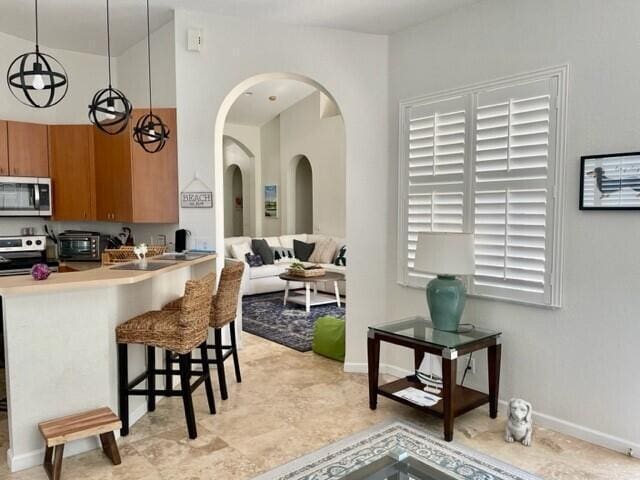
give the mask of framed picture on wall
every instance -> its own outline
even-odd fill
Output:
[[[278,189],[277,185],[264,185],[264,216],[270,218],[278,218]]]
[[[580,201],[578,206],[582,210],[640,210],[640,151],[630,153],[623,153],[585,156],[581,157]]]

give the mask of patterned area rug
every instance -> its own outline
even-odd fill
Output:
[[[344,318],[345,314],[345,308],[332,304],[311,307],[311,312],[307,315],[304,306],[293,304],[283,305],[284,292],[270,293],[243,297],[242,303],[243,331],[253,334],[302,352],[310,351],[312,347],[313,327],[316,319],[323,316],[328,315]]]
[[[535,476],[454,442],[444,442],[420,427],[403,422],[396,421],[379,425],[338,442],[257,477],[253,480],[342,480],[373,478],[407,478],[423,480],[457,479],[480,480],[542,480]],[[408,461],[424,465],[422,471],[410,470],[410,476],[399,476],[369,475],[367,471],[389,457],[396,458],[406,456]]]

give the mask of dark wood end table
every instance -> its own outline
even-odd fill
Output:
[[[397,322],[369,327],[368,342],[369,403],[372,410],[377,409],[377,396],[381,395],[444,419],[444,439],[450,442],[453,438],[454,418],[487,403],[490,405],[490,418],[497,418],[501,352],[501,332],[476,329],[463,333],[446,332],[434,329],[431,322],[422,317],[413,317]],[[439,395],[443,399],[431,407],[420,406],[393,394],[411,386],[423,391],[424,385],[418,381],[411,381],[404,378],[379,386],[378,382],[381,341],[414,349],[414,363],[417,371],[425,352],[442,358],[442,372],[443,388]],[[488,394],[460,385],[456,381],[458,356],[487,348],[488,362]]]

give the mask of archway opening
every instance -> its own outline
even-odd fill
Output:
[[[235,237],[244,235],[244,229],[243,206],[244,201],[243,192],[243,177],[241,169],[236,165],[230,165],[225,172],[225,180],[224,184],[225,192],[225,237]]]
[[[295,168],[294,196],[295,212],[295,234],[314,233],[313,213],[314,211],[313,198],[313,175],[311,163],[305,155],[297,157]]]
[[[224,158],[224,219],[224,238],[239,236],[251,236],[255,231],[255,226],[252,222],[254,215],[253,211],[255,155],[244,143],[232,136],[225,135],[223,140]]]
[[[314,80],[295,74],[278,73],[258,75],[242,82],[231,90],[223,102],[217,116],[215,136],[215,213],[217,250],[225,253],[225,263],[243,261],[248,271],[243,280],[242,296],[235,328],[302,351],[310,350],[314,325],[320,305],[327,316],[346,317],[346,264],[336,258],[346,249],[346,133],[341,111],[331,94]],[[305,291],[305,283],[295,282],[290,286],[281,276],[300,254],[294,250],[294,239],[314,248],[319,245],[317,258],[307,258],[311,263],[320,264],[330,273],[339,273],[337,281],[316,282],[313,294]],[[235,162],[242,175],[244,227],[242,236],[234,226],[236,212],[224,207],[226,198],[233,205],[234,176],[238,180],[235,170],[228,171],[231,139],[251,152],[250,168],[243,168],[242,162]],[[299,340],[286,338],[291,326],[279,321],[292,316],[301,319],[300,332],[294,336],[308,340],[308,348],[293,344]],[[274,296],[273,310],[259,312],[249,310],[259,305],[251,297],[266,294]],[[267,261],[262,265],[258,257],[264,254]]]

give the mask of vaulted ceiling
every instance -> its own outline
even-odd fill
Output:
[[[317,90],[313,86],[294,80],[270,80],[257,84],[238,98],[230,109],[227,118],[227,122],[245,125],[260,126],[274,118],[279,114]],[[269,97],[276,97],[271,101]]]
[[[152,26],[154,30],[170,21],[176,8],[283,23],[334,28],[366,33],[389,34],[428,20],[479,0],[151,0]],[[100,54],[105,54],[105,0],[39,0],[41,44],[51,47]],[[114,54],[118,55],[144,38],[145,0],[111,0],[112,24],[112,47]],[[0,0],[0,31],[26,39],[34,39],[33,0]]]

